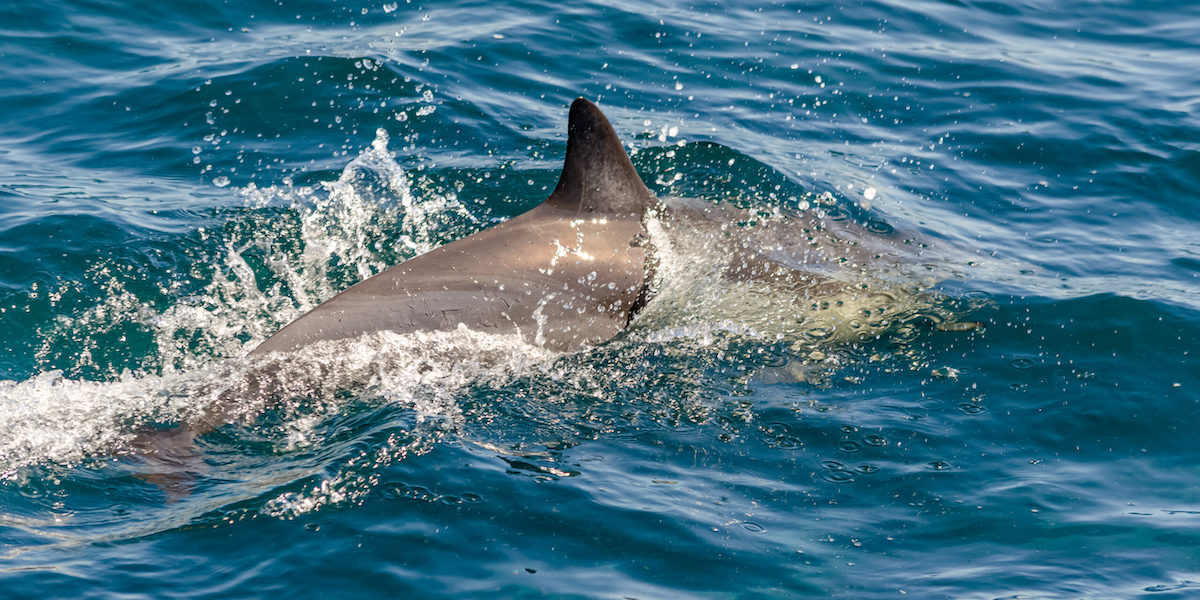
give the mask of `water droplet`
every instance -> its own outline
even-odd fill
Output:
[[[943,368],[932,369],[931,374],[934,378],[943,379],[957,379],[960,373],[959,370],[952,367],[941,367]]]
[[[803,334],[811,340],[818,341],[829,339],[833,334],[836,328],[832,325],[824,324],[814,324],[807,329]]]
[[[896,230],[891,225],[884,221],[880,220],[869,220],[866,224],[867,229],[872,232],[879,235],[891,235]]]
[[[853,473],[843,470],[834,470],[832,471],[826,471],[820,474],[819,477],[826,482],[837,484],[846,484],[853,483],[855,480]]]
[[[957,409],[964,414],[973,415],[979,415],[987,412],[987,409],[983,406],[979,404],[970,402],[965,402],[957,404]]]
[[[766,531],[766,528],[756,523],[747,521],[742,523],[741,526],[748,531],[755,533],[762,533]]]
[[[774,435],[783,435],[791,432],[791,427],[785,423],[777,422],[765,424],[763,427],[764,432]]]
[[[828,207],[825,211],[825,217],[832,221],[845,221],[850,217],[849,213],[845,208],[835,205]]]
[[[980,330],[985,327],[983,323],[967,321],[968,322],[961,322],[943,323],[936,328],[940,331],[953,332],[965,332],[969,331]]]

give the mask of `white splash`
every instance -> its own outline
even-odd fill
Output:
[[[134,428],[151,421],[184,421],[216,398],[218,384],[250,368],[239,359],[274,332],[343,288],[347,278],[358,280],[380,272],[398,256],[406,259],[434,248],[474,218],[453,194],[424,193],[415,197],[408,173],[397,163],[385,131],[379,130],[372,145],[348,163],[336,180],[313,186],[250,186],[239,191],[250,211],[232,220],[249,234],[197,230],[201,240],[224,237],[223,252],[201,260],[213,261],[198,292],[177,296],[167,307],[137,295],[103,262],[87,275],[104,290],[97,303],[74,314],[61,316],[41,333],[36,360],[49,365],[61,347],[83,347],[73,359],[75,369],[104,372],[98,354],[127,330],[148,334],[155,350],[142,360],[139,372],[110,373],[101,381],[75,380],[56,370],[23,381],[0,381],[0,477],[9,477],[22,466],[49,462],[67,464],[106,453],[126,442]],[[376,379],[390,397],[401,398],[411,391],[402,381],[390,386],[386,377]],[[453,388],[458,370],[441,369]],[[171,296],[172,284],[167,283],[161,293]]]
[[[276,517],[294,517],[327,505],[355,501],[372,491],[376,471],[412,454],[424,454],[436,441],[460,427],[462,420],[458,399],[466,387],[480,382],[501,385],[534,369],[547,369],[559,354],[525,342],[518,334],[488,334],[476,332],[460,325],[457,330],[444,332],[417,332],[403,335],[387,332],[374,333],[352,343],[319,344],[304,350],[301,356],[289,358],[289,362],[319,366],[322,373],[336,374],[333,380],[322,379],[310,397],[331,399],[333,391],[366,381],[373,392],[393,404],[410,409],[418,416],[406,439],[392,438],[381,446],[363,450],[340,466],[337,473],[302,491],[283,493],[265,503],[259,512]]]

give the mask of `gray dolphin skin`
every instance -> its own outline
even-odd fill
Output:
[[[658,202],[639,177],[614,130],[598,107],[581,97],[570,105],[566,157],[558,185],[544,202],[520,216],[412,259],[346,289],[288,325],[253,350],[249,356],[297,350],[314,342],[354,338],[376,331],[405,332],[455,329],[461,324],[473,330],[491,333],[519,333],[526,341],[561,351],[572,351],[609,340],[622,330],[645,299],[647,286],[645,211]]]

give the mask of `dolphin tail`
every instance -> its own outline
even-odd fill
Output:
[[[152,484],[161,490],[170,502],[178,501],[190,495],[195,485],[196,476],[207,472],[208,466],[197,443],[197,433],[194,429],[180,426],[169,429],[148,429],[139,433],[130,443],[132,449],[128,454],[137,462],[135,477]]]

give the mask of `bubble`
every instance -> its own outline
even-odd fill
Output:
[[[746,521],[741,523],[742,528],[753,533],[762,533],[766,531],[765,527],[759,524],[752,522]]]
[[[961,370],[951,367],[934,368],[930,373],[934,378],[941,379],[957,379],[960,374]]]
[[[967,332],[985,329],[985,324],[978,322],[964,321],[966,322],[952,322],[939,324],[937,328],[939,331],[952,332]]]
[[[873,233],[880,235],[889,235],[895,232],[894,227],[882,220],[873,219],[866,222],[866,228]]]
[[[844,207],[834,204],[836,205],[828,206],[825,210],[825,217],[830,220],[837,222],[845,221],[850,218],[850,214]]]
[[[821,341],[826,340],[832,337],[836,328],[830,324],[812,324],[804,332],[805,337],[814,341]]]
[[[1023,370],[1028,369],[1034,366],[1034,361],[1028,358],[1023,357],[1014,358],[1010,363],[1012,367]]]
[[[791,428],[788,424],[780,422],[773,422],[762,426],[762,430],[766,433],[773,436],[788,435],[791,433]]]
[[[855,482],[855,477],[853,473],[843,470],[829,470],[819,474],[820,479],[833,484],[847,484]]]
[[[763,433],[763,443],[770,448],[781,449],[793,449],[802,445],[802,441],[795,434],[790,426],[785,423],[776,422],[765,425],[760,428]]]
[[[970,415],[980,415],[986,413],[988,409],[980,404],[971,402],[964,402],[959,404],[955,407],[962,413]]]

